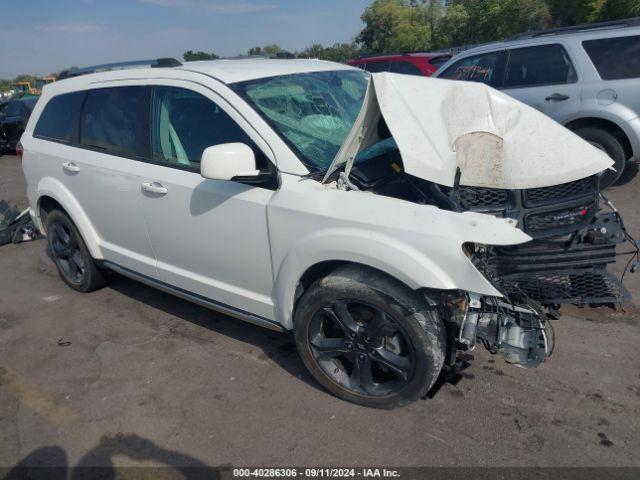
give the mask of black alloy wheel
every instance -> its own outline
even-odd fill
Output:
[[[91,256],[78,229],[66,213],[60,210],[55,209],[46,214],[46,225],[45,229],[48,243],[48,251],[62,279],[73,289],[80,292],[89,292],[103,287],[106,283],[106,278]]]
[[[375,306],[358,301],[340,300],[334,301],[317,311],[308,327],[309,343],[314,360],[330,379],[340,387],[356,394],[371,396],[388,396],[401,390],[411,381],[415,368],[415,350],[402,326],[387,313]]]
[[[51,237],[50,242],[54,260],[59,268],[59,270],[66,280],[74,284],[81,284],[85,274],[85,264],[78,244],[69,228],[65,226],[62,222],[52,222],[49,233]]]

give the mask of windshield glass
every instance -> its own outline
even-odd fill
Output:
[[[303,163],[312,171],[326,172],[357,118],[362,105],[367,86],[368,76],[364,71],[345,71],[317,72],[273,77],[239,83],[233,86],[234,90],[256,109],[298,155]]]

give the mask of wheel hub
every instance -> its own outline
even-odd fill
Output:
[[[312,353],[318,364],[334,382],[349,390],[374,396],[387,395],[401,388],[408,382],[413,370],[413,352],[403,330],[396,321],[381,309],[368,305],[364,309],[362,303],[352,304],[347,301],[335,302],[319,311],[311,322],[309,337]]]

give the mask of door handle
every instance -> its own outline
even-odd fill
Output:
[[[157,182],[145,182],[143,183],[142,184],[142,189],[143,191],[151,193],[160,195],[164,195],[168,193],[168,191],[166,187],[165,187],[161,184]]]
[[[562,101],[564,101],[570,99],[570,96],[568,95],[557,93],[555,93],[550,96],[546,97],[545,100],[549,102]]]
[[[63,169],[68,172],[72,173],[76,173],[80,171],[80,167],[74,163],[72,162],[64,162],[62,165]]]

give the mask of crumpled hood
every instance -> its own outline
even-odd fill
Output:
[[[595,174],[611,167],[613,163],[607,155],[540,112],[483,84],[388,73],[372,74],[361,112],[325,178],[338,167],[346,163],[345,172],[349,171],[356,154],[378,141],[378,121],[382,115],[397,144],[407,173],[446,186],[454,186],[457,168],[461,170],[460,185],[510,189],[536,188],[569,182]]]

